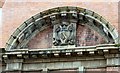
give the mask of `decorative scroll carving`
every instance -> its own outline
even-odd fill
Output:
[[[76,23],[69,23],[71,24],[65,23],[61,23],[63,24],[55,25],[54,24],[53,35],[53,45],[56,46],[64,46],[71,45],[75,45],[76,31]]]

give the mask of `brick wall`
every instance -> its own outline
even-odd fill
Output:
[[[51,2],[43,1],[45,2],[40,1],[42,2],[34,2],[33,0],[29,0],[29,2],[25,0],[19,0],[21,1],[15,0],[9,0],[9,1],[7,0],[4,5],[3,8],[3,16],[2,20],[3,18],[2,34],[0,36],[1,37],[3,38],[0,38],[0,41],[2,41],[2,44],[0,44],[0,47],[5,47],[5,44],[8,40],[10,36],[16,29],[18,27],[26,20],[32,16],[40,12],[41,11],[56,7],[63,6],[76,6],[88,9],[94,11],[99,14],[106,18],[117,30],[118,26],[118,3],[116,2],[73,2],[75,1],[68,2],[70,1],[66,2],[54,2],[56,1]]]

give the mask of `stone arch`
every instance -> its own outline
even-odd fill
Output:
[[[109,43],[116,43],[117,45],[118,41],[118,35],[116,29],[112,27],[110,23],[103,18],[103,17],[96,13],[90,10],[78,7],[64,6],[66,7],[59,7],[50,9],[39,13],[33,16],[27,20],[21,25],[16,29],[16,30],[11,36],[6,44],[6,50],[9,51],[13,49],[21,49],[26,47],[26,45],[29,41],[32,38],[39,32],[45,29],[48,25],[51,26],[55,25],[55,24],[60,22],[62,18],[66,18],[70,20],[70,22],[72,22],[76,21],[76,23],[83,23],[90,28],[91,28],[96,31],[102,36],[103,36],[105,40]]]

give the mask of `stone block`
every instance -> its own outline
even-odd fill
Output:
[[[57,62],[59,63],[55,63],[54,66],[54,67],[58,69],[62,69],[63,67],[63,63],[61,62]]]
[[[6,70],[21,70],[22,68],[22,63],[8,63],[6,66]]]
[[[81,62],[79,61],[75,61],[77,62],[73,62],[73,67],[75,67],[76,68],[81,66]]]

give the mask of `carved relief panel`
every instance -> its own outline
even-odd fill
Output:
[[[53,44],[54,48],[56,46],[75,46],[75,43],[76,39],[75,41],[76,37],[76,23],[72,23],[62,22],[63,23],[54,25],[53,34]]]

